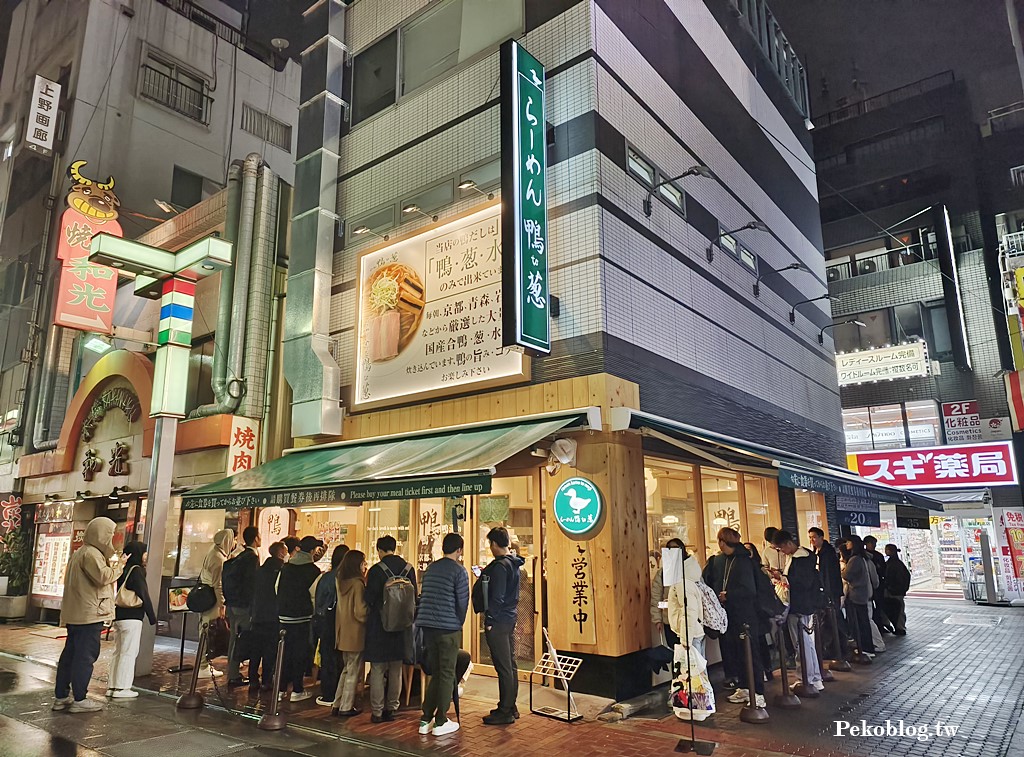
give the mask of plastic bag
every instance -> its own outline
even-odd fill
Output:
[[[691,647],[688,654],[686,646],[675,645],[673,671],[673,679],[670,689],[669,704],[677,718],[688,721],[692,715],[694,721],[702,721],[716,712],[714,692],[707,671],[707,659],[695,648]]]

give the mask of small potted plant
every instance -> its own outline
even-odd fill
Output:
[[[0,597],[0,621],[25,617],[27,607],[27,594],[30,575],[31,555],[29,541],[22,529],[17,528],[10,531],[0,539],[0,575],[7,578],[7,588],[6,595]]]

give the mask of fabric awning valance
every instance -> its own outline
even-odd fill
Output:
[[[678,440],[694,454],[710,461],[743,470],[753,468],[778,477],[781,485],[812,490],[834,495],[876,500],[882,502],[910,504],[941,512],[942,502],[920,493],[896,488],[865,479],[848,470],[834,465],[676,421],[629,408],[613,408],[610,412],[611,430],[618,431],[633,429],[655,437],[665,437]]]
[[[183,494],[183,509],[235,509],[269,506],[315,505],[321,503],[435,497],[453,497],[489,493],[496,465],[553,433],[574,427],[601,427],[597,408],[588,409],[471,426],[291,450],[282,457]]]

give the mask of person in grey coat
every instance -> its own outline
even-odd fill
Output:
[[[845,562],[842,572],[844,587],[844,605],[848,623],[856,641],[859,654],[859,662],[869,662],[874,657],[875,649],[870,626],[871,622],[869,607],[878,580],[874,572],[869,569],[863,543],[859,536],[852,535],[847,537],[842,550]]]

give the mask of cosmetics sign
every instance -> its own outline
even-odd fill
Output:
[[[357,349],[356,404],[365,406],[437,396],[528,379],[528,361],[521,351],[502,347],[502,292],[501,207],[496,205],[362,256],[360,264],[360,322]]]

